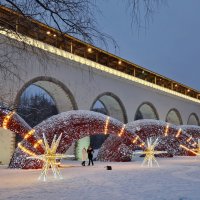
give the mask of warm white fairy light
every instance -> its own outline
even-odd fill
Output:
[[[134,138],[132,142],[133,144],[136,143],[139,138],[139,136],[136,136],[135,139]]]
[[[57,160],[59,159],[66,158],[67,156],[63,154],[57,154],[56,152],[60,141],[62,136],[62,134],[61,133],[57,140],[56,139],[56,135],[55,135],[51,144],[51,146],[50,147],[47,141],[46,137],[43,133],[43,142],[44,150],[45,150],[44,154],[40,155],[36,155],[31,157],[27,157],[30,159],[38,159],[43,161],[44,162],[41,174],[38,179],[40,180],[41,179],[44,181],[46,181],[47,177],[47,173],[50,167],[52,171],[55,179],[62,179],[62,177],[59,170],[58,165],[58,164]]]
[[[175,137],[178,138],[180,135],[182,131],[182,129],[180,127]]]
[[[190,142],[190,141],[192,138],[192,136],[191,136],[185,141],[189,142]]]
[[[105,136],[108,132],[108,127],[110,119],[109,115],[106,119],[106,121],[104,131]]]
[[[145,146],[145,145],[144,141],[143,143],[142,143],[138,146],[143,147]]]
[[[9,112],[5,117],[3,121],[2,126],[4,129],[7,129],[7,126],[10,120],[15,113],[16,112]]]
[[[119,134],[118,135],[120,138],[123,134],[125,129],[125,124],[124,124],[121,129]]]
[[[187,151],[191,152],[197,156],[200,156],[200,139],[198,139],[197,148],[193,149],[190,149],[185,146],[181,144],[181,145],[179,146]]]
[[[29,131],[24,137],[24,139],[27,139],[35,133],[35,130],[33,129]]]
[[[168,136],[169,127],[169,123],[168,125],[167,123],[166,128],[164,133],[165,137]]]
[[[29,150],[23,146],[22,145],[21,143],[18,143],[18,146],[22,151],[30,156],[35,156],[37,155],[33,152]]]
[[[153,166],[153,163],[154,161],[159,168],[159,165],[155,157],[155,154],[158,154],[167,153],[167,151],[155,151],[155,147],[157,146],[159,142],[159,138],[156,138],[153,142],[152,138],[147,138],[146,149],[144,151],[140,152],[136,152],[135,154],[144,154],[145,156],[144,160],[143,161],[142,166],[143,166],[147,163],[148,168]]]
[[[85,58],[75,55],[47,44],[37,40],[31,38],[27,36],[25,40],[22,38],[24,38],[20,33],[16,34],[13,32],[9,31],[9,32],[4,29],[2,29],[1,31],[0,29],[0,34],[1,34],[21,42],[22,41],[27,44],[57,55],[80,63],[89,66],[98,70],[100,70],[118,77],[124,78],[124,79],[132,81],[157,90],[173,95],[192,101],[200,104],[200,100],[186,95],[180,93],[170,89],[166,88],[163,87],[147,81],[119,71],[105,66]],[[49,34],[51,33],[46,33]]]
[[[33,147],[36,148],[40,145],[44,144],[43,143],[42,139],[39,140],[35,143],[34,143]]]
[[[185,146],[181,144],[180,147],[186,150],[195,154],[196,155],[198,155],[194,150],[190,149]],[[200,155],[200,154],[199,153],[199,155]]]

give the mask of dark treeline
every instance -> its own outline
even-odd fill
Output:
[[[51,99],[44,93],[37,93],[33,95],[30,96],[25,93],[21,98],[19,107],[17,111],[20,116],[32,127],[36,126],[38,124],[44,120],[48,118],[53,115],[58,114],[58,111],[55,104],[52,99]]]

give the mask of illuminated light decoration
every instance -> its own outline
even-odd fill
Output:
[[[183,145],[181,145],[179,146],[187,151],[191,152],[196,155],[199,156],[200,154],[200,153],[195,152],[194,150],[190,149]]]
[[[133,144],[136,143],[139,138],[139,136],[136,136],[135,140],[134,138],[132,142]]]
[[[53,37],[56,37],[58,35],[54,34]]]
[[[126,130],[131,130],[136,135],[129,139],[132,141],[138,135],[140,138],[137,143],[131,143],[128,148],[123,146],[124,152],[125,152],[133,151],[139,147],[144,148],[144,144],[143,141],[146,141],[149,137],[155,138],[159,137],[161,141],[160,142],[157,147],[159,150],[163,150],[168,152],[168,154],[162,154],[158,156],[161,157],[184,156],[191,156],[187,152],[180,148],[180,144],[184,145],[190,148],[195,148],[192,146],[197,138],[200,136],[200,127],[196,126],[190,126],[186,125],[182,126],[178,126],[165,122],[158,120],[147,119],[143,120],[139,120],[126,124]],[[122,152],[123,141],[123,137],[119,138],[122,140],[112,137],[108,137],[103,144],[97,156],[100,161],[131,161],[132,157],[128,157],[128,153],[126,154],[127,156],[125,157],[125,153],[122,156],[121,152]],[[168,137],[165,137],[164,134],[167,124],[169,124]],[[191,141],[187,142],[186,140],[190,137],[190,133],[193,133]],[[181,133],[181,137],[176,137],[178,132]],[[120,155],[124,158],[120,160],[119,155]],[[141,127],[140,128],[139,132],[137,127]]]
[[[196,146],[197,144],[195,141],[192,145],[192,146]]]
[[[180,135],[182,131],[182,129],[180,127],[175,137],[178,138]]]
[[[142,143],[138,146],[143,147],[145,146],[145,143]]]
[[[155,151],[155,147],[157,146],[159,142],[159,138],[156,138],[153,142],[153,139],[151,138],[147,138],[146,149],[144,151],[140,152],[136,152],[135,154],[144,154],[145,156],[144,161],[143,159],[142,166],[143,166],[147,163],[148,168],[153,166],[153,161],[159,168],[159,165],[155,157],[155,154],[158,154],[167,153],[167,151]]]
[[[11,112],[7,114],[3,121],[2,126],[4,129],[7,129],[7,126],[10,120],[15,113],[16,112]]]
[[[28,159],[38,159],[43,161],[44,162],[41,174],[38,179],[41,180],[46,181],[47,177],[47,173],[50,168],[51,168],[52,171],[55,179],[62,179],[59,168],[58,169],[59,162],[57,162],[57,160],[61,160],[62,158],[66,158],[67,156],[63,154],[60,154],[56,153],[58,147],[62,136],[62,132],[56,141],[56,135],[55,135],[51,144],[51,146],[49,146],[49,145],[46,138],[45,134],[43,134],[43,140],[44,150],[45,150],[44,154],[40,155],[35,155],[31,157],[28,157]]]
[[[125,127],[125,124],[124,124],[121,129],[119,134],[117,135],[120,137],[123,135]]]
[[[57,152],[62,154],[66,152],[69,147],[76,141],[84,137],[99,134],[104,134],[106,129],[108,135],[109,134],[115,136],[120,140],[123,139],[123,146],[127,147],[132,145],[133,146],[132,142],[132,138],[137,136],[130,130],[124,129],[123,137],[118,137],[118,134],[121,130],[124,124],[116,119],[106,116],[102,114],[91,111],[73,110],[75,111],[70,111],[58,114],[51,117],[34,127],[35,132],[34,137],[37,138],[42,138],[42,133],[44,133],[49,143],[53,140],[55,133],[58,135],[61,133],[63,134],[62,139],[58,148]],[[42,168],[42,161],[26,159],[27,155],[21,153],[21,149],[17,148],[10,163],[11,168],[36,169]],[[127,152],[124,151],[114,156],[116,161],[128,161],[129,157],[127,156]],[[36,149],[32,146],[28,145],[26,140],[23,140],[23,146],[26,148],[31,150],[37,154],[43,154],[41,147]],[[110,157],[112,154],[117,150],[112,149]],[[20,154],[20,160],[18,158]]]
[[[40,145],[44,144],[43,143],[42,139],[41,139],[37,141],[33,146],[35,149]]]
[[[192,137],[191,135],[186,141],[189,142],[191,141]]]
[[[200,155],[200,139],[198,139],[197,149],[196,147],[195,152],[198,152],[196,153]]]
[[[34,135],[35,138],[42,138],[41,133],[45,133],[49,141],[52,140],[55,132],[59,134],[60,133],[58,127],[62,126],[66,127],[62,131],[64,135],[65,140],[61,142],[62,145],[58,149],[59,153],[65,153],[69,146],[74,142],[74,137],[77,140],[86,136],[102,133],[102,135],[105,131],[105,125],[108,118],[104,115],[98,114],[91,111],[71,111],[50,118],[35,127],[34,129],[36,133]],[[99,154],[102,160],[123,161],[129,161],[130,159],[127,153],[129,149],[133,149],[139,145],[138,143],[133,144],[132,141],[137,135],[141,138],[140,145],[150,134],[155,133],[160,137],[164,136],[163,135],[162,131],[166,127],[166,123],[156,120],[142,120],[138,122],[135,121],[133,126],[131,126],[131,123],[127,124],[124,130],[124,137],[119,138],[117,145],[115,140],[111,141],[108,138],[102,146],[105,149],[102,149],[103,154]],[[159,149],[165,149],[169,152],[173,155],[188,155],[184,152],[180,150],[179,146],[181,142],[181,144],[187,146],[194,143],[194,139],[198,136],[193,137],[190,142],[186,144],[187,139],[189,134],[185,135],[187,127],[187,133],[194,129],[194,127],[186,126],[185,127],[181,126],[184,130],[181,137],[175,142],[171,143],[171,141],[166,138],[167,143],[163,143],[159,144]],[[42,166],[37,163],[31,163],[25,162],[26,155],[21,154],[20,148],[17,148],[10,163],[10,167],[15,168],[24,168],[28,169],[32,168],[38,168]],[[109,123],[109,134],[118,135],[122,129],[123,125],[124,124],[115,119],[110,118]],[[170,125],[170,137],[174,137],[174,139],[179,127],[174,125]],[[22,124],[26,122],[17,122],[17,124],[21,123],[24,129],[20,130],[20,135],[24,135],[28,132],[27,127]],[[27,149],[32,150],[36,153],[33,149],[33,143],[31,148],[26,141],[22,145]],[[0,119],[3,123],[3,120],[8,113],[0,115]],[[200,132],[200,128],[195,126],[196,135]],[[13,124],[17,118],[17,113],[12,119]],[[136,128],[141,127],[141,131],[137,132]],[[67,120],[69,122],[67,126],[64,122]],[[107,141],[111,143],[107,146]],[[119,153],[117,149],[121,149]],[[85,123],[88,126],[84,126]],[[20,160],[18,158],[20,154]]]
[[[26,138],[26,140],[35,133],[35,130],[33,129],[29,131],[24,137],[25,140]]]
[[[120,61],[119,59],[118,64],[121,65],[122,63],[121,59]]]
[[[20,42],[22,42],[22,41],[27,44],[54,54],[68,59],[79,63],[84,64],[93,68],[100,70],[118,77],[124,78],[124,79],[141,84],[145,86],[150,87],[156,90],[159,90],[166,93],[180,97],[197,103],[200,103],[200,99],[198,99],[182,94],[172,90],[155,84],[127,74],[111,68],[105,66],[85,58],[70,53],[42,42],[31,38],[30,37],[21,35],[20,33],[16,34],[15,33],[11,31],[6,31],[5,29],[1,29],[3,30],[0,30],[0,34],[5,35]],[[25,40],[22,38],[26,38]]]
[[[92,48],[89,47],[87,50],[89,53],[92,53]]]
[[[36,154],[23,146],[22,145],[21,143],[18,143],[18,147],[25,153],[30,156],[36,156]]]
[[[164,134],[165,137],[168,136],[169,127],[169,123],[168,125],[167,123]]]
[[[108,127],[110,119],[109,115],[106,120],[104,134],[106,135],[108,132]]]
[[[52,33],[49,31],[46,32],[48,36],[49,35]]]

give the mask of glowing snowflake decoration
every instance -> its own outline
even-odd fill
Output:
[[[145,150],[141,152],[137,152],[136,154],[144,154],[145,156],[144,160],[143,161],[142,166],[143,166],[147,163],[148,168],[153,166],[153,163],[154,161],[159,168],[159,165],[156,159],[155,154],[158,154],[167,153],[167,151],[155,151],[155,147],[157,146],[159,142],[159,138],[156,138],[153,142],[152,138],[147,138],[146,148]]]
[[[57,154],[56,152],[59,145],[60,140],[61,140],[62,135],[61,133],[57,140],[56,139],[56,134],[54,137],[51,146],[49,146],[49,145],[46,138],[45,134],[43,134],[43,138],[44,154],[40,155],[33,156],[31,157],[27,157],[30,159],[38,159],[43,161],[44,162],[41,174],[38,179],[41,180],[46,181],[47,178],[47,174],[50,167],[52,171],[55,179],[62,179],[59,168],[58,169],[59,162],[56,161],[67,157],[67,155],[61,154]]]

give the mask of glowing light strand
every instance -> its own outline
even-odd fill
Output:
[[[198,156],[200,156],[200,139],[198,139],[198,143],[195,144],[197,144],[197,148],[194,149],[190,149],[183,145],[180,145],[180,147],[188,151],[189,151]]]
[[[29,150],[23,146],[22,145],[21,143],[18,143],[18,146],[22,151],[30,156],[35,156],[37,155],[33,152]]]
[[[132,142],[133,144],[136,143],[139,138],[139,136],[136,136],[135,139],[134,138]]]
[[[200,153],[196,153],[194,150],[190,149],[185,146],[181,144],[180,147],[195,154],[196,155],[200,155]]]
[[[38,141],[34,143],[33,147],[36,149],[38,146],[43,144],[43,142],[41,138],[39,141],[38,139]]]
[[[46,51],[57,55],[80,63],[105,72],[111,74],[115,76],[121,77],[128,80],[147,86],[157,90],[183,98],[200,104],[200,100],[186,95],[180,93],[175,91],[149,82],[133,76],[105,66],[97,63],[95,62],[70,53],[52,46],[48,44],[42,42],[31,38],[27,36],[25,40],[23,40],[24,37],[20,33],[16,34],[13,32],[9,30],[9,33],[7,30],[3,29],[1,31],[0,29],[0,34],[5,35],[20,42],[22,41],[27,44]]]
[[[26,140],[35,133],[35,130],[33,129],[29,131],[24,137],[25,140],[26,138]]]
[[[164,134],[165,137],[168,136],[169,126],[169,124],[167,124],[166,127]]]
[[[106,120],[104,131],[105,136],[108,132],[108,127],[110,119],[109,115]]]
[[[121,129],[119,134],[118,135],[120,138],[123,134],[125,129],[125,124],[124,124]]]
[[[180,135],[182,131],[182,129],[180,127],[175,137],[178,138]]]
[[[191,141],[192,137],[191,135],[186,141],[189,142]]]
[[[2,126],[4,129],[7,129],[7,126],[10,120],[15,113],[16,112],[9,112],[6,116],[3,121]]]

